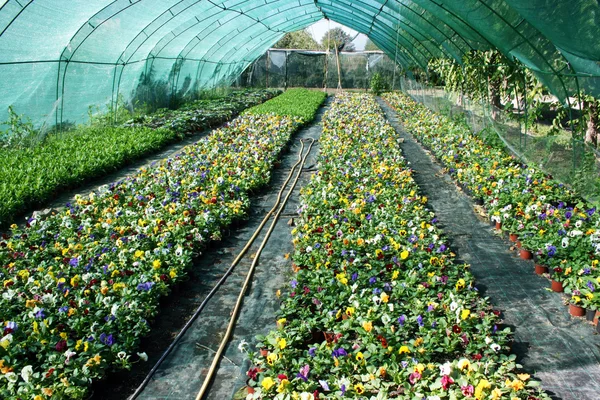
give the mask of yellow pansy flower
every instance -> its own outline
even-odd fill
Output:
[[[278,343],[279,348],[283,350],[286,347],[287,343],[286,339],[282,338],[281,338],[277,340],[277,345]]]
[[[264,389],[268,391],[270,389],[275,385],[275,381],[270,377],[265,377],[262,382],[261,384]]]

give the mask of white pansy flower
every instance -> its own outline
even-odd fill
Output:
[[[21,371],[21,375],[22,379],[26,382],[29,382],[30,379],[33,374],[33,367],[30,365],[23,367],[23,369]]]
[[[443,375],[450,375],[451,373],[451,366],[450,362],[446,362],[446,363],[440,366],[440,374]]]

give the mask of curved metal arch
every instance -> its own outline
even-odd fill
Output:
[[[425,39],[425,42],[438,44],[435,50],[440,52],[448,57],[454,58],[452,54],[445,49],[441,42],[431,35],[424,32],[419,29],[418,24],[415,28],[415,23],[398,12],[398,16],[392,14],[385,10],[386,4],[390,2],[387,0],[377,12],[373,19],[374,23],[371,28],[372,29],[378,19],[376,17],[382,14],[386,16],[386,19],[393,23],[394,20],[410,28],[415,34],[412,33],[406,29],[402,29],[408,34],[418,43],[424,48],[433,56],[434,56],[431,50],[426,46],[422,40],[418,39],[415,35],[416,33]],[[364,4],[368,7],[372,7],[375,11],[377,8],[370,5],[361,0],[358,0],[358,3]],[[394,30],[392,25],[390,29]],[[389,6],[388,8],[393,11]],[[411,21],[411,24],[407,23]]]
[[[26,9],[28,6],[32,4],[34,0],[29,0],[25,5],[21,5],[23,4],[17,2],[20,8],[9,21],[7,25],[0,31],[0,38],[8,29],[20,16]],[[0,13],[8,3],[8,0],[7,2],[3,4],[0,8]]]
[[[295,29],[293,25],[289,25],[290,21],[293,21],[297,19],[302,19],[311,14],[306,9],[304,14],[300,14],[295,16],[291,19],[279,20],[270,25],[278,28],[275,30],[278,32],[283,31],[287,32]],[[278,11],[286,11],[284,12],[292,11],[298,8],[305,8],[305,5],[298,5],[294,2],[286,4],[288,7],[282,10],[278,8]],[[184,56],[184,53],[193,40],[180,51],[179,56],[185,58],[190,52],[189,50]],[[274,14],[265,17],[264,20],[272,18],[278,15],[280,13],[272,13]],[[213,45],[205,54],[209,54],[212,49],[215,45]],[[194,45],[193,48],[194,48],[198,45]],[[282,28],[280,29],[280,25]]]
[[[380,21],[375,21],[374,25],[387,36],[388,36],[391,41],[396,42],[397,40],[393,36],[398,36],[396,31],[393,26],[391,27],[381,23]],[[419,52],[423,58],[423,60],[427,60],[428,58],[418,46],[414,43],[407,39],[404,35],[399,35],[411,46],[404,46],[408,49],[412,49]],[[415,38],[408,32],[407,32],[419,45],[433,57],[435,57],[428,48],[424,46]],[[366,13],[359,11],[360,14],[356,14],[352,11],[357,11],[352,9],[351,14],[355,17],[357,17],[363,20],[365,19]],[[426,64],[421,61],[417,63],[425,69]],[[332,7],[333,15],[337,15],[337,9]],[[331,19],[335,19],[341,17],[337,16]],[[352,20],[348,24],[353,24]],[[345,3],[346,4],[349,6],[349,4]],[[393,33],[394,35],[390,34]]]
[[[433,37],[429,36],[430,39],[425,35],[406,22],[400,19],[397,19],[398,23],[398,29],[400,29],[400,24],[407,26],[401,29],[408,34],[422,46],[428,49],[430,54],[435,57],[434,52],[435,51],[439,52],[443,56],[445,56],[449,58],[453,56]],[[434,51],[429,49],[426,43],[431,45],[433,44]],[[416,35],[421,35],[424,40],[418,39]],[[434,45],[437,44],[437,47]]]
[[[356,20],[352,19],[346,19],[346,17],[337,15],[336,9],[328,10],[324,6],[325,13],[328,15],[333,15],[332,20],[336,20],[341,22],[341,18],[345,20],[344,24],[354,29],[360,25]],[[423,58],[423,60],[427,60],[428,58],[415,44],[411,42],[407,39],[402,36],[402,38],[410,44],[414,50],[416,50],[420,53]],[[396,42],[395,35],[391,35],[386,29],[381,29],[380,31],[382,35],[387,36],[390,41]],[[351,12],[352,15],[364,21],[364,13],[358,15]],[[367,29],[355,29],[364,33],[368,28],[368,22],[363,24]],[[425,68],[425,64],[421,61],[417,61],[417,64]],[[427,48],[424,49],[433,56]],[[396,34],[392,27],[391,31]],[[413,55],[413,56],[416,62],[416,56]]]
[[[97,28],[105,23],[116,15],[140,2],[142,0],[132,0],[128,1],[125,7],[120,8],[113,14],[109,18],[105,19],[99,24],[95,26],[91,25],[90,21],[96,16],[110,9],[118,3],[120,2],[125,3],[126,1],[122,0],[114,0],[113,2],[107,5],[100,10],[87,20],[71,38],[61,53],[58,65],[58,73],[56,95],[57,102],[60,101],[59,109],[56,113],[56,125],[62,128],[62,123],[64,112],[64,98],[65,80],[68,70],[69,62],[78,50]],[[78,36],[85,36],[83,40],[77,45],[75,49],[70,50],[70,57],[66,57],[66,53],[69,49],[71,44]],[[86,34],[84,32],[84,27],[88,26],[92,26],[92,30]],[[61,75],[62,63],[65,63],[64,70]]]
[[[392,21],[396,20],[410,28],[414,32],[422,35],[425,39],[429,38],[428,42],[437,44],[435,51],[452,58],[455,58],[436,38],[422,31],[418,27],[408,23],[409,19],[405,21],[392,14],[385,9],[385,5],[389,2],[384,3],[384,6],[378,8],[368,3],[359,0],[357,3],[361,4],[361,7],[373,10],[374,16],[369,15],[369,19],[371,18],[376,23],[371,25],[371,31],[375,24],[386,25],[381,23],[376,17],[376,15],[382,14],[386,15],[388,20]],[[425,49],[432,57],[436,57],[428,47],[421,40],[417,39],[413,33],[407,29],[402,29],[417,42],[411,45],[421,53],[420,48]],[[351,9],[354,2],[348,3],[343,3],[352,10],[351,13],[357,12],[361,12],[361,10]],[[448,27],[466,43],[469,44],[464,38],[450,27]],[[331,1],[324,7],[335,7],[334,4],[339,3]],[[426,19],[424,17],[415,12],[411,9],[415,15],[422,19]],[[453,45],[458,48],[461,55],[465,53],[455,44]],[[393,26],[388,30],[396,32]],[[419,64],[425,67],[425,62],[419,62]],[[430,58],[424,55],[424,61]],[[402,4],[397,2],[396,2],[396,4]],[[391,7],[388,8],[393,11]],[[363,32],[366,34],[369,32]]]
[[[162,40],[158,42],[156,46],[152,50],[149,54],[151,54],[154,56],[158,56],[163,49],[167,47],[170,42],[175,39],[176,35],[175,37],[168,41],[158,50],[156,49],[162,44]],[[268,29],[274,31],[278,33],[284,33],[287,31],[278,29],[272,30],[274,29]],[[290,7],[289,9],[291,9],[305,7],[305,5],[294,5],[294,7]],[[241,13],[238,12],[239,16],[244,16],[248,17],[248,15]],[[261,4],[260,6],[253,8],[256,9],[265,6],[265,4]],[[226,22],[229,22],[237,18],[237,16],[228,21]],[[194,26],[192,26],[187,29],[190,29]],[[197,37],[200,33],[196,35]],[[296,3],[292,3],[290,4],[294,4]],[[277,14],[273,14],[273,16],[275,15]],[[168,34],[164,36],[168,36]],[[172,30],[171,33],[173,32]],[[194,40],[193,38],[192,41]]]
[[[564,81],[559,73],[543,54],[540,49],[536,46],[515,27],[510,24],[506,18],[497,11],[492,8],[484,2],[480,0],[476,1],[487,9],[517,36],[521,38],[540,58],[550,69],[550,71],[543,71],[539,70],[536,72],[543,74],[549,74],[557,77],[561,85],[564,92],[564,96],[570,106],[569,95],[569,91]],[[486,38],[495,48],[510,59],[510,55],[503,52],[498,45],[494,44],[491,40]],[[531,28],[537,31],[541,36],[545,38],[552,47],[556,49],[552,42],[531,25]],[[568,66],[568,60],[565,59],[565,62]],[[533,71],[536,71],[535,68],[529,68]],[[562,54],[560,56],[564,58]],[[483,36],[484,34],[479,33]],[[511,7],[507,5],[507,7]],[[523,19],[527,24],[527,22]]]
[[[440,47],[444,48],[448,47],[447,52],[449,54],[458,61],[462,61],[462,57],[465,53],[465,50],[458,45],[452,38],[457,37],[466,45],[469,50],[473,49],[469,42],[461,35],[434,15],[429,14],[427,18],[420,14],[411,7],[393,0],[392,4],[403,5],[398,7],[398,10],[394,10],[390,5],[385,6],[393,12],[420,28],[419,31],[422,35],[431,37]],[[445,40],[440,40],[435,37],[433,33],[429,33],[424,26],[421,26],[420,23],[424,23],[445,38]],[[453,33],[452,37],[448,36],[448,34],[438,27],[437,24],[442,25]],[[402,12],[403,8],[407,10],[418,19],[414,20]],[[391,18],[396,18],[393,14],[387,13]],[[450,50],[449,46],[453,46],[456,50]],[[431,19],[435,20],[436,23],[432,23]],[[423,9],[424,14],[428,12]],[[426,35],[423,31],[427,32]]]
[[[400,51],[407,54],[412,61],[417,65],[423,65],[421,60],[417,59],[417,56],[410,51],[409,47],[415,48],[413,43],[409,42],[410,46],[402,45],[398,42],[399,37],[397,34],[398,38],[394,38],[386,32],[382,32],[378,30],[371,33],[370,38],[374,38],[377,37],[380,41],[381,44],[385,43],[385,47],[379,47],[383,50],[388,49],[388,55],[394,53],[395,48],[391,48],[391,42],[395,43],[401,49]],[[344,24],[348,26],[354,22],[351,20],[346,20],[345,17],[335,17],[335,20]],[[403,37],[400,38],[404,41],[407,41],[407,39]]]
[[[172,30],[168,33],[164,35],[162,39],[158,41],[151,51],[147,54],[146,60],[153,60],[158,57],[163,50],[168,47],[170,43],[195,27],[210,19],[214,18],[215,15],[219,15],[219,18],[207,25],[203,26],[201,30],[193,36],[192,40],[196,39],[201,40],[198,36],[204,33],[211,28],[217,23],[221,26],[220,22],[220,11],[216,14],[211,14],[210,16],[200,20],[195,18],[197,22],[191,25],[177,33],[173,33],[176,30]],[[241,15],[233,15],[228,22],[241,17]],[[150,68],[153,64],[153,61],[150,62]],[[166,38],[170,35],[172,36],[168,39]],[[217,29],[213,29],[212,33]]]
[[[423,3],[436,7],[451,15],[453,17],[450,21],[457,23],[461,27],[463,26],[480,38],[492,48],[496,47],[485,37],[480,34],[479,30],[475,28],[467,21],[460,16],[455,13],[451,10],[447,9],[444,5],[439,3],[435,0],[404,0],[413,2],[431,14],[435,15],[433,12],[424,7]],[[465,37],[459,33],[458,29],[452,26],[450,22],[438,16],[438,19],[442,20],[448,26],[449,26],[462,37]],[[402,0],[395,0],[399,2]]]
[[[376,32],[372,32],[369,37],[373,39],[377,38],[378,42],[377,44],[379,48],[385,51],[389,56],[394,53],[397,47],[401,53],[406,55],[407,59],[411,59],[414,65],[422,66],[422,62],[417,59],[416,56],[409,51],[406,46],[402,46],[397,42],[396,38],[392,38],[389,34],[384,35],[378,31]],[[345,17],[336,17],[334,20],[343,24],[350,27],[354,22],[350,20],[346,20]],[[392,48],[390,43],[396,43],[396,47]],[[352,28],[355,29],[356,25]]]
[[[408,18],[400,12],[394,10],[387,4],[391,1],[387,1],[375,18],[383,14],[387,20],[396,21],[400,24],[406,25],[406,27],[410,28],[411,32],[406,29],[403,29],[425,47],[425,42],[437,44],[435,50],[440,51],[450,57],[455,58],[455,50],[450,51],[443,45],[444,41],[441,41],[431,33],[423,30],[422,26],[412,19]],[[450,38],[438,28],[437,31],[452,45],[458,50],[458,53],[464,53],[457,44],[451,42]],[[386,10],[391,10],[398,15],[394,15]],[[422,37],[424,40],[417,39],[417,35]],[[419,16],[419,21],[423,20],[423,18]]]
[[[128,9],[140,3],[143,0],[114,0],[112,3],[108,4],[88,19],[71,38],[61,54],[60,61],[71,61],[75,54],[92,34],[100,27],[116,16]],[[100,23],[94,26],[91,22],[94,18],[107,11],[113,8],[117,9],[107,18],[103,19]],[[73,49],[71,46],[78,37],[83,37]],[[118,8],[118,3],[124,3],[124,6]],[[86,32],[86,27],[90,26],[92,29]],[[67,57],[67,51],[69,54]]]
[[[264,34],[269,36],[263,40],[257,42],[252,49],[247,49],[246,53],[240,61],[235,64],[240,65],[240,70],[244,71],[241,66],[245,64],[248,65],[254,61],[258,58],[281,36],[275,35],[271,32],[264,31],[266,32],[261,33],[257,38]],[[236,50],[240,50],[235,47],[228,52],[228,54],[235,54]],[[218,83],[220,83],[224,80],[230,78],[227,76],[223,76]],[[229,64],[221,61],[217,61],[218,63]]]
[[[200,41],[192,46],[193,37],[188,44],[183,48],[179,54],[178,58],[184,59],[188,58],[189,54],[201,43]],[[202,56],[202,58],[211,58],[213,49],[219,46],[219,50],[223,46],[229,43],[233,39],[229,39],[224,42],[226,43],[218,42],[216,43],[208,49],[205,52]],[[291,19],[301,18],[302,20],[307,19],[313,22],[318,19],[313,17],[309,14],[305,13],[304,15]],[[291,20],[284,20],[286,21],[281,21],[276,24],[271,26],[279,27],[279,25],[283,25],[289,22]],[[233,52],[237,51],[239,45],[235,45],[230,51]],[[274,32],[273,37],[281,37],[281,34]],[[292,10],[299,7],[295,5],[286,10]],[[285,29],[294,29],[294,25],[290,26],[288,25]],[[269,32],[264,30],[257,35],[260,36],[264,34],[263,32]],[[218,63],[224,63],[224,61],[215,61]],[[303,20],[300,24],[307,24]],[[250,26],[245,28],[248,29],[252,27]],[[187,48],[187,53],[183,54],[186,50]],[[274,17],[277,14],[273,14]],[[261,55],[259,54],[255,58]],[[199,72],[196,74],[199,75]]]
[[[151,70],[154,64],[154,61],[160,56],[156,55],[153,55],[152,52],[156,47],[156,45],[149,53],[144,60],[146,63],[146,73],[149,69]],[[116,83],[116,94],[113,98],[113,102],[117,100],[120,91],[120,87],[123,70],[123,67],[120,72],[118,80]],[[202,30],[193,37],[195,37],[203,32],[207,29],[211,28],[218,20],[218,19],[208,25],[204,26]],[[197,22],[195,25],[200,24],[205,21],[212,18],[218,14],[211,14],[211,15],[202,20],[198,20],[195,16]],[[165,47],[173,40],[178,36],[175,36],[165,44]],[[194,24],[181,32],[182,33],[188,31],[186,30],[192,29]],[[240,17],[240,15],[235,15],[232,19]],[[174,58],[175,63],[179,58]],[[157,45],[161,43],[162,39],[157,43]],[[163,36],[163,40],[164,38],[169,34],[167,34]],[[113,92],[115,92],[114,87],[113,88]],[[173,31],[168,32],[172,33]]]
[[[301,29],[311,24],[314,19],[311,19],[309,14],[302,17],[305,18],[296,17],[290,21],[295,21],[294,24],[289,26],[290,29]],[[230,60],[237,50],[235,47],[223,55],[221,58],[217,59],[217,62],[221,62],[225,63]],[[250,58],[252,62],[262,54],[261,52],[255,56],[251,52],[242,57],[243,59]],[[270,44],[266,47],[268,48],[277,41],[269,42],[272,40],[277,40],[273,38],[269,38],[265,42]],[[307,19],[306,23],[302,20]],[[248,54],[252,54],[249,58]],[[285,22],[281,22],[282,25]],[[305,17],[310,17],[306,19]]]
[[[454,44],[451,37],[447,36],[447,34],[440,29],[437,25],[433,23],[430,19],[431,18],[435,19],[438,23],[442,24],[449,29],[465,43],[469,49],[474,50],[471,44],[459,33],[450,26],[436,16],[430,13],[426,10],[422,9],[424,13],[428,13],[430,18],[426,18],[420,14],[411,7],[406,4],[401,2],[397,0],[393,0],[399,7],[399,11],[403,8],[408,10],[423,21],[429,24],[433,28],[439,32],[449,40],[449,43],[453,44],[459,49],[458,45]],[[419,6],[415,3],[414,5]]]
[[[402,53],[403,49],[400,49],[400,54],[395,50],[398,48],[386,48],[390,45],[384,42],[380,42],[380,38],[377,36],[370,36],[371,40],[391,58],[394,57],[394,63],[400,63],[401,67],[406,69],[411,65],[417,65],[414,61],[411,63],[409,58],[407,58],[405,54]]]
[[[257,58],[271,45],[277,41],[282,35],[271,34],[267,39],[262,39],[256,44],[252,50],[246,49],[246,53],[238,63],[245,63],[247,58],[251,62]],[[237,44],[235,45],[219,59],[214,60],[216,63],[225,64],[234,64],[228,62],[230,58],[240,50]],[[291,26],[305,26],[315,20],[309,14],[301,17],[300,21]],[[213,49],[216,45],[215,43],[203,56],[212,56]],[[260,38],[263,35],[268,34],[268,31],[263,31],[254,38],[252,40]],[[276,25],[283,24],[290,21],[283,21]],[[260,49],[260,52],[255,53],[255,49]],[[304,19],[310,20],[305,22]],[[267,43],[267,45],[263,45],[263,43]],[[191,48],[190,52],[194,50]],[[198,45],[197,43],[194,47]]]
[[[168,8],[161,13],[144,27],[125,47],[117,60],[117,62],[121,60],[126,62],[129,62],[141,47],[144,44],[159,30],[181,14],[186,11],[202,2],[204,0],[196,0],[187,6],[183,8],[177,13],[173,13],[173,8],[178,5],[186,1],[187,0],[181,0],[175,5]],[[160,20],[161,17],[169,14],[172,16],[165,21],[165,22],[161,24],[149,35],[145,34],[146,29],[150,28],[155,22]],[[138,38],[144,35],[147,37],[142,41],[141,41],[135,50],[131,52],[131,53],[127,60],[123,60],[123,58],[128,49],[135,43]]]
[[[214,25],[214,21],[212,24],[204,27],[200,32],[195,34],[194,36],[182,50],[178,56],[175,60],[180,59],[186,59],[187,55],[182,54],[191,42],[193,42],[197,36],[207,29],[210,29]],[[117,98],[118,96],[118,92],[120,89],[120,85],[122,73],[121,69],[121,74],[118,81],[117,86]],[[230,21],[238,18],[242,16],[239,12],[237,16],[236,14]],[[196,25],[189,26],[185,31],[181,31],[180,34],[193,28]],[[152,63],[154,58],[159,58],[161,49],[157,54],[153,56]],[[162,47],[166,48],[170,42],[176,38],[174,37]],[[290,10],[299,7],[295,5],[285,10]],[[213,47],[217,45],[221,46],[224,44],[221,42],[217,42]],[[280,35],[280,30],[276,29],[275,35]],[[177,85],[179,78],[179,74],[176,78],[175,82]],[[165,35],[165,37],[172,33],[173,31],[169,32],[171,33]],[[200,41],[195,45],[199,45],[201,43]],[[204,22],[204,20],[199,20],[199,22]],[[279,24],[287,22],[288,21],[284,21]],[[248,30],[251,26],[246,27]],[[229,43],[228,39],[225,43]],[[313,22],[316,19],[312,18]],[[269,32],[266,29],[265,32]],[[273,14],[274,16],[278,14]],[[273,31],[275,30],[270,30]]]
[[[126,64],[129,64],[136,53],[156,32],[186,11],[202,2],[204,0],[198,0],[194,1],[187,6],[182,8],[179,12],[175,13],[172,10],[186,1],[187,0],[181,0],[176,4],[168,8],[157,16],[142,29],[125,47],[117,59],[116,64],[121,63],[125,65],[121,65],[117,81],[117,68],[115,68],[113,79],[113,91],[112,102],[114,108],[119,95],[122,76]],[[165,22],[161,24],[149,35],[144,32],[163,16],[168,14],[172,15]],[[147,37],[140,42],[135,50],[131,52],[131,53],[127,59],[122,59],[127,51],[132,45],[143,34]],[[156,43],[158,43],[162,40],[160,37]]]

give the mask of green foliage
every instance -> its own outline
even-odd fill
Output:
[[[131,115],[121,103],[122,110],[103,114],[90,111],[91,126],[80,126],[68,131],[50,133],[42,141],[36,142],[31,139],[40,137],[40,133],[36,131],[31,123],[9,109],[9,120],[4,123],[11,129],[1,137],[5,146],[0,148],[0,159],[4,160],[0,173],[0,226],[13,222],[16,216],[47,202],[62,190],[74,187],[92,179],[117,170],[139,158],[157,151],[179,138],[184,134],[203,130],[226,121],[247,107],[258,104],[280,93],[275,90],[244,90],[233,92],[224,97],[217,97],[212,100],[200,100],[184,106],[178,111],[164,110],[155,114],[135,117],[123,126],[113,126],[110,122]]]
[[[120,94],[117,100],[116,104],[108,103],[105,110],[103,110],[97,106],[89,106],[88,109],[89,124],[93,125],[110,126],[116,123],[116,124],[123,123],[132,117],[133,113],[121,94]]]
[[[478,134],[485,143],[495,148],[504,148],[505,144],[504,143],[495,130],[491,125],[488,125],[479,132]],[[459,115],[464,115],[463,113]],[[466,118],[465,123],[466,125]],[[468,129],[468,124],[467,127]]]
[[[313,120],[319,107],[326,98],[326,93],[319,91],[315,91],[302,88],[297,88],[288,90],[283,94],[260,105],[248,109],[244,114],[261,115],[273,113],[279,115],[284,115],[301,118],[305,124]]]
[[[281,93],[280,91],[275,89],[265,90],[247,90],[230,91],[223,96],[219,95],[220,91],[205,91],[200,93],[203,99],[194,101],[184,105],[177,110],[172,110],[164,108],[152,113],[137,116],[126,122],[125,126],[132,127],[145,126],[153,128],[167,127],[181,134],[189,134],[213,127],[233,117],[243,110],[261,103]]]
[[[351,52],[355,51],[355,47],[351,40],[352,40],[351,36],[347,33],[340,27],[336,27],[331,29],[323,35],[323,37],[321,40],[322,47],[325,49],[333,49],[337,47],[339,51]]]
[[[273,47],[279,49],[294,49],[315,50],[319,50],[320,46],[309,33],[305,30],[299,30],[301,31],[290,32],[285,34]]]
[[[386,82],[383,78],[380,73],[375,73],[372,77],[370,83],[371,90],[373,94],[378,96],[379,95],[384,91],[389,90],[387,82]]]
[[[429,69],[439,77],[446,90],[463,94],[473,100],[488,102],[498,109],[503,109],[510,104],[513,99],[524,101],[518,97],[523,97],[523,93],[527,92],[527,104],[535,112],[533,104],[542,100],[542,96],[547,93],[539,81],[532,73],[517,62],[507,59],[503,54],[496,50],[489,51],[472,51],[466,54],[460,64],[455,59],[434,59],[429,64]]]
[[[575,188],[584,196],[591,198],[597,201],[600,190],[600,178],[598,175],[598,162],[595,152],[588,148],[584,148],[579,151],[583,156],[577,168],[572,171],[569,183]]]
[[[142,155],[158,150],[166,144],[175,140],[177,136],[175,132],[164,129],[110,127],[97,125],[90,127],[81,127],[73,131],[48,135],[40,145],[28,147],[13,147],[0,149],[0,159],[4,160],[0,173],[0,224],[9,222],[14,215],[25,211],[33,206],[38,206],[49,200],[62,189],[78,185],[90,179],[116,170]]]
[[[0,126],[6,126],[9,128],[4,132],[0,131],[0,147],[25,147],[31,144],[32,140],[37,137],[37,133],[34,128],[30,120],[21,115],[17,114],[14,110],[12,106],[8,106],[8,111],[9,117],[7,121],[0,123]]]
[[[367,51],[378,51],[380,50],[378,46],[370,39],[368,39],[364,50]]]

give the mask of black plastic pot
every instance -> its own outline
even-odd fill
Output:
[[[589,321],[593,321],[593,320],[595,316],[596,310],[587,309],[586,312],[586,320]]]

